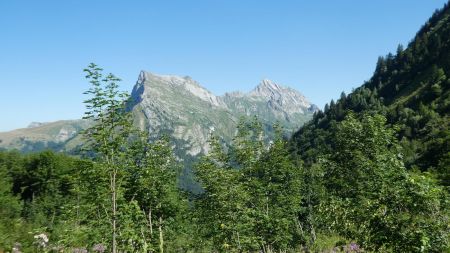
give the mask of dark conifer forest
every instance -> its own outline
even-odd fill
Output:
[[[92,63],[84,70],[91,87],[87,92],[85,119],[94,123],[82,133],[85,145],[76,156],[48,150],[36,153],[0,151],[0,252],[239,252],[450,252],[450,5],[446,4],[427,21],[407,46],[399,45],[396,52],[379,57],[372,77],[349,94],[342,93],[337,101],[332,101],[314,114],[312,119],[291,136],[287,136],[280,125],[274,124],[271,135],[257,117],[242,118],[230,145],[213,133],[209,140],[210,151],[193,164],[194,176],[202,190],[193,193],[179,188],[179,181],[182,166],[173,151],[173,145],[167,136],[151,138],[150,133],[136,128],[129,108],[130,96],[119,91],[120,79]]]

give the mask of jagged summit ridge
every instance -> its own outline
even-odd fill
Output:
[[[145,85],[149,88],[156,88],[157,86],[164,85],[164,89],[183,89],[196,97],[214,106],[230,109],[229,101],[241,98],[261,100],[268,102],[268,106],[273,106],[289,113],[304,113],[308,111],[316,111],[317,107],[309,102],[305,96],[292,88],[286,87],[268,79],[263,79],[252,91],[245,93],[238,91],[231,92],[221,96],[216,96],[190,77],[188,76],[183,77],[174,75],[161,75],[146,71],[141,71],[136,85],[134,90],[143,89]]]

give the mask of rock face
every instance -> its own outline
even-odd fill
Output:
[[[190,77],[164,76],[142,71],[132,92],[133,110],[137,124],[143,129],[148,128],[156,137],[162,133],[169,133],[176,140],[185,143],[183,147],[187,154],[194,156],[208,151],[207,141],[212,129],[216,135],[220,136],[226,140],[230,140],[234,136],[235,127],[241,116],[258,116],[266,124],[270,125],[278,121],[289,131],[295,130],[308,120],[316,109],[302,94],[295,90],[280,85],[270,80],[264,80],[254,89],[248,93],[235,92],[227,93],[223,96],[216,96],[204,88]]]
[[[196,82],[189,77],[165,76],[152,74],[147,72],[141,72],[138,81],[133,90],[131,95],[134,102],[132,108],[135,121],[141,129],[148,129],[152,135],[157,136],[164,134],[170,134],[177,142],[178,148],[185,150],[190,156],[195,156],[201,153],[207,152],[207,141],[210,128],[214,127],[220,131],[219,134],[227,136],[231,135],[233,123],[226,120],[236,120],[230,114],[221,98],[216,96],[202,87]]]
[[[293,89],[281,86],[270,80],[264,79],[256,88],[249,93],[249,96],[256,99],[261,99],[266,101],[270,101],[273,106],[273,110],[283,111],[290,114],[297,113],[306,113],[311,106],[311,105],[305,97],[297,91],[293,90]]]
[[[317,107],[309,102],[302,94],[295,90],[280,85],[270,80],[264,80],[254,89],[248,93],[236,92],[227,93],[222,96],[216,96],[189,77],[158,75],[142,71],[132,92],[132,104],[129,109],[133,112],[135,122],[140,128],[149,130],[152,136],[157,137],[163,134],[169,134],[175,144],[175,151],[178,158],[185,166],[180,179],[181,187],[195,191],[197,186],[192,178],[191,165],[198,155],[207,153],[209,148],[208,139],[212,132],[226,141],[230,142],[235,133],[237,124],[242,116],[257,116],[268,129],[277,121],[283,126],[288,134],[296,130],[311,118]]]

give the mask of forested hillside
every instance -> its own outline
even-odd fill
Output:
[[[293,147],[300,156],[311,164],[326,150],[334,149],[335,145],[330,137],[333,133],[333,125],[343,120],[350,111],[360,114],[364,113],[381,114],[387,118],[390,126],[399,126],[397,137],[403,147],[404,161],[409,169],[434,172],[444,186],[450,186],[450,56],[450,9],[447,3],[442,10],[436,11],[426,24],[420,29],[416,36],[409,44],[405,50],[400,44],[395,55],[390,53],[384,57],[379,57],[374,74],[368,81],[348,95],[342,93],[337,101],[332,101],[324,107],[324,111],[317,112],[311,121],[294,134],[292,140]]]

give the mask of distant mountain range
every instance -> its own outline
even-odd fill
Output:
[[[309,120],[318,107],[308,101],[305,96],[295,90],[266,79],[248,93],[236,92],[227,93],[222,96],[216,96],[188,76],[184,77],[169,75],[158,75],[153,73],[142,71],[131,94],[133,103],[129,107],[132,111],[135,124],[142,129],[148,129],[154,138],[163,134],[171,136],[174,143],[177,156],[187,164],[200,154],[208,151],[207,141],[212,132],[227,141],[231,140],[235,133],[237,124],[242,116],[247,117],[257,116],[269,131],[275,122],[279,122],[285,129],[287,134],[291,134]],[[26,128],[0,133],[0,149],[15,149],[25,152],[32,152],[47,149],[76,154],[82,145],[83,141],[79,133],[90,125],[86,120],[66,120],[45,123],[33,122]]]

